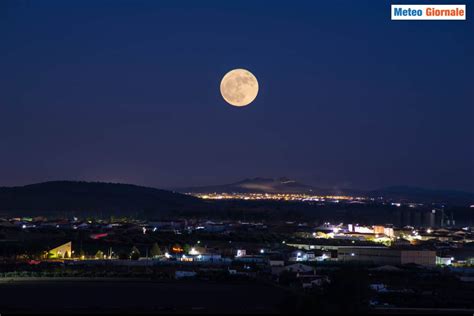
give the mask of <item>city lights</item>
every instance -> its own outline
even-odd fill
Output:
[[[343,196],[333,196],[329,195],[325,196],[313,195],[294,193],[204,193],[206,194],[198,193],[187,193],[202,199],[227,200],[270,200],[287,201],[318,202],[331,202],[338,203],[341,201],[358,201],[362,202],[371,200],[365,197]]]

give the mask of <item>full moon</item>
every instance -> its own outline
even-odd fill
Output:
[[[239,107],[247,106],[249,104],[254,101],[258,93],[259,87],[258,82],[256,78],[250,71],[243,69],[235,69],[228,72],[223,78],[220,85],[220,91],[225,101],[234,106]]]

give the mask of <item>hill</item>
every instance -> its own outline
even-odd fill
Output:
[[[16,187],[0,187],[0,213],[17,214],[21,211],[21,215],[42,215],[46,212],[109,212],[115,214],[122,214],[144,212],[144,211],[153,213],[194,208],[202,203],[199,199],[186,195],[164,190],[127,184],[91,182],[59,181],[55,181]]]
[[[180,188],[175,190],[185,193],[206,193],[215,192],[220,193],[224,192],[229,193],[303,193],[310,193],[316,189],[311,186],[286,178],[279,178],[275,179],[271,178],[262,178],[259,177],[255,178],[250,178],[237,182],[228,184],[194,187]]]
[[[377,190],[369,191],[366,195],[373,197],[377,197],[382,196],[386,199],[393,199],[401,202],[434,203],[457,205],[466,206],[474,204],[474,193],[454,190],[433,190],[415,187],[405,186],[393,186]]]

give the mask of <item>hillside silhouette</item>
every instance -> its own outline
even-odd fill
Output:
[[[7,213],[41,215],[45,212],[107,212],[118,214],[144,212],[144,211],[153,213],[158,212],[193,209],[203,203],[198,199],[191,196],[164,190],[127,184],[92,182],[60,181],[47,182],[16,187],[0,187],[0,212]]]

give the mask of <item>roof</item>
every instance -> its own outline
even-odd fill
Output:
[[[396,272],[401,271],[403,270],[394,266],[388,265],[378,267],[369,269],[371,271],[377,271],[392,272]]]

